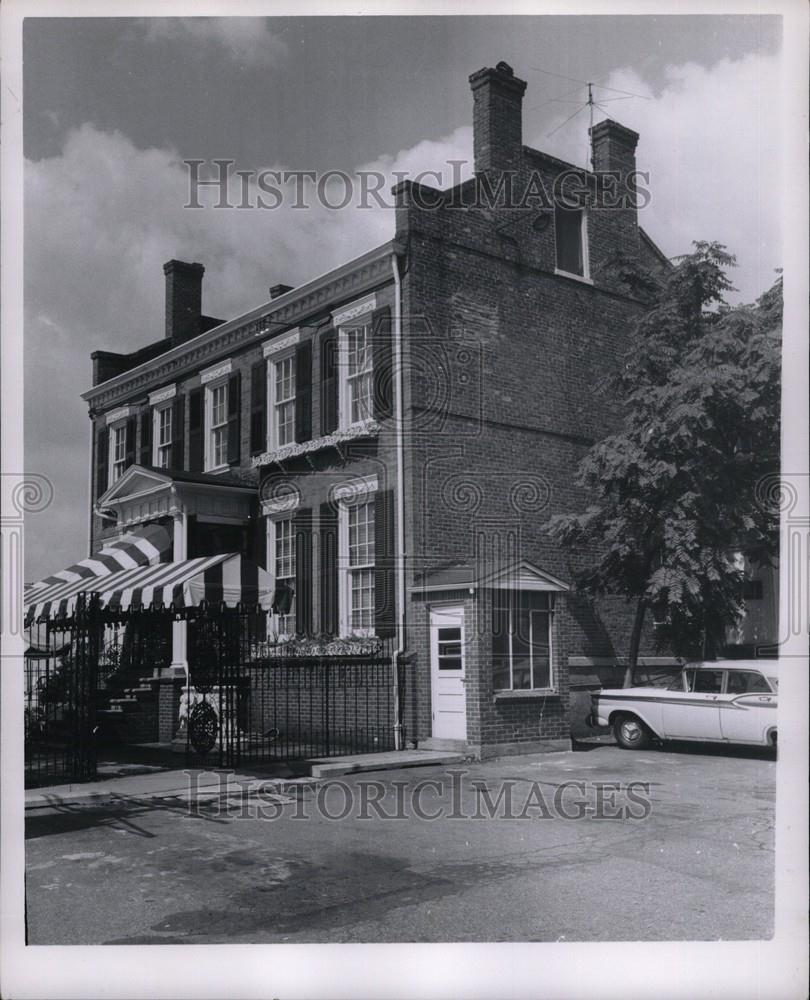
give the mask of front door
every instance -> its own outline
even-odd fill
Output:
[[[432,734],[434,738],[465,740],[467,735],[466,717],[464,615],[462,607],[431,608],[430,615],[431,667],[432,689]]]

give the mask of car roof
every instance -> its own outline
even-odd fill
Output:
[[[743,670],[755,670],[764,674],[775,675],[779,673],[780,661],[776,659],[760,658],[756,659],[725,659],[713,661],[698,661],[685,664],[687,668],[694,668],[710,670],[724,669]]]

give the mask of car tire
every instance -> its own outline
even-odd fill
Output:
[[[631,750],[644,749],[650,745],[651,739],[650,730],[636,717],[632,715],[622,715],[616,719],[613,725],[613,730],[615,738],[620,747]]]

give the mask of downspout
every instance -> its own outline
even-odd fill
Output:
[[[96,438],[94,421],[90,417],[90,435],[89,448],[90,454],[88,476],[88,535],[87,554],[89,558],[93,553],[93,514],[94,510],[93,489],[93,478],[96,460],[95,451],[95,440]]]
[[[395,377],[396,491],[397,554],[396,558],[397,588],[397,646],[392,659],[392,671],[394,718],[394,744],[396,750],[403,750],[399,681],[400,659],[405,651],[405,538],[404,455],[402,343],[402,313],[401,304],[402,288],[396,252],[391,255],[395,292],[393,322],[393,358]]]

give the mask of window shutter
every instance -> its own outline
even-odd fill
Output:
[[[396,561],[394,531],[394,508],[393,489],[377,492],[375,498],[375,619],[376,635],[385,638],[391,638],[395,633]]]
[[[203,388],[192,390],[189,395],[189,429],[188,470],[192,472],[202,472],[204,461],[203,416]]]
[[[320,507],[319,532],[320,538],[320,565],[319,569],[320,585],[320,631],[327,635],[338,635],[338,521],[336,507],[329,503],[322,503]]]
[[[337,331],[333,328],[329,328],[320,337],[321,413],[321,434],[329,434],[336,430],[338,425],[338,361],[337,354],[338,348]]]
[[[152,438],[153,412],[151,407],[147,407],[147,409],[141,413],[140,420],[140,453],[139,464],[150,466],[153,464],[152,459]]]
[[[109,448],[109,431],[105,426],[97,430],[96,439],[96,485],[95,496],[97,500],[107,490],[109,474],[108,470]]]
[[[311,635],[313,622],[312,611],[312,508],[297,510],[294,519],[296,568],[295,585],[295,617],[297,634]]]
[[[295,356],[295,442],[303,442],[310,440],[312,436],[312,345],[310,339],[297,344]]]
[[[136,439],[137,417],[132,417],[127,420],[126,426],[125,443],[125,469],[135,464],[136,454]]]
[[[172,423],[172,439],[170,464],[173,469],[184,470],[184,403],[186,398],[182,395],[178,395],[173,402]]]
[[[393,380],[391,326],[391,310],[388,306],[375,310],[372,316],[373,411],[374,417],[378,419],[389,417],[393,414]]]
[[[267,447],[267,420],[266,416],[267,398],[267,362],[263,360],[252,365],[251,369],[250,432],[250,447],[251,455],[259,454],[265,451]]]
[[[237,374],[228,379],[228,431],[227,460],[229,464],[238,464],[240,460],[240,423],[241,405],[241,376]]]

